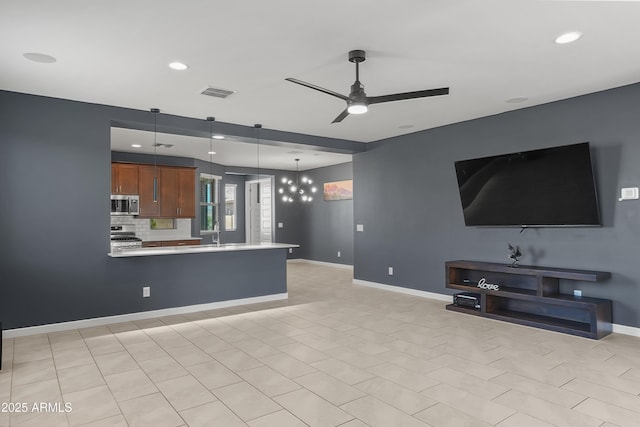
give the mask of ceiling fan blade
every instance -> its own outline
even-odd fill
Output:
[[[313,89],[335,97],[339,98],[343,100],[348,101],[349,98],[346,96],[330,90],[321,87],[313,84],[309,83],[293,78],[286,78],[287,81],[294,83]]]
[[[346,109],[340,113],[332,122],[332,124],[334,123],[338,123],[340,122],[349,115],[348,109]]]
[[[442,88],[426,90],[410,92],[379,96],[367,97],[368,104],[373,104],[418,98],[436,96],[445,95],[449,94],[449,87],[445,88]]]

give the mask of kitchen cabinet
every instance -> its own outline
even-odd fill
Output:
[[[160,167],[160,174],[159,194],[160,202],[160,217],[183,218],[195,218],[195,170],[191,168],[165,167]]]
[[[189,240],[177,240],[163,241],[161,242],[163,247],[170,246],[185,246],[196,245],[200,245],[200,239],[193,239]]]
[[[187,239],[183,240],[178,240],[156,241],[148,241],[142,242],[142,248],[157,247],[183,246],[200,245],[201,241],[200,239]]]
[[[184,167],[158,166],[144,164],[124,163],[111,163],[111,194],[126,194],[139,195],[139,218],[195,218],[196,209],[195,202],[195,169]],[[154,178],[156,178],[155,197],[154,201]]]
[[[160,181],[160,167],[156,167],[152,165],[137,165],[138,169],[139,189],[139,204],[140,210],[139,217],[160,217],[160,208],[159,187],[158,190],[158,196],[155,202],[153,198],[154,188],[154,178],[157,173],[158,179],[158,188]]]
[[[138,165],[136,164],[122,163],[111,163],[111,194],[137,195],[139,190]]]

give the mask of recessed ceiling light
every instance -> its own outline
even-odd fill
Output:
[[[185,64],[180,62],[173,62],[169,64],[169,67],[174,70],[182,71],[187,69],[189,68],[188,65]]]
[[[526,101],[529,99],[526,97],[512,97],[514,98],[510,98],[505,101],[506,103],[510,103],[514,104],[517,103],[521,103]]]
[[[213,135],[213,139],[221,140],[226,138],[225,137],[224,135],[223,135]]]
[[[581,32],[577,32],[573,31],[575,32],[568,32],[563,34],[559,36],[555,39],[555,43],[560,44],[567,44],[573,42],[577,40],[581,37],[582,33]]]
[[[208,154],[210,155],[214,155],[217,153],[214,151],[209,151]]]
[[[143,146],[139,144],[131,144],[131,147],[136,148],[140,148]]]
[[[24,53],[23,55],[25,58],[35,62],[42,63],[53,63],[57,61],[55,57],[48,55],[40,53]]]

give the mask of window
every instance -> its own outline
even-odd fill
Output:
[[[225,231],[235,231],[237,227],[237,209],[236,200],[237,184],[225,184]]]
[[[213,232],[215,226],[218,222],[218,199],[219,201],[218,191],[219,181],[222,177],[201,173],[200,176],[200,229],[201,233]]]

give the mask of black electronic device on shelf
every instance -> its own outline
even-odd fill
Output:
[[[454,294],[453,299],[453,304],[457,306],[470,308],[475,309],[480,309],[480,298],[481,300],[480,294],[471,293],[467,292],[462,293]]]

